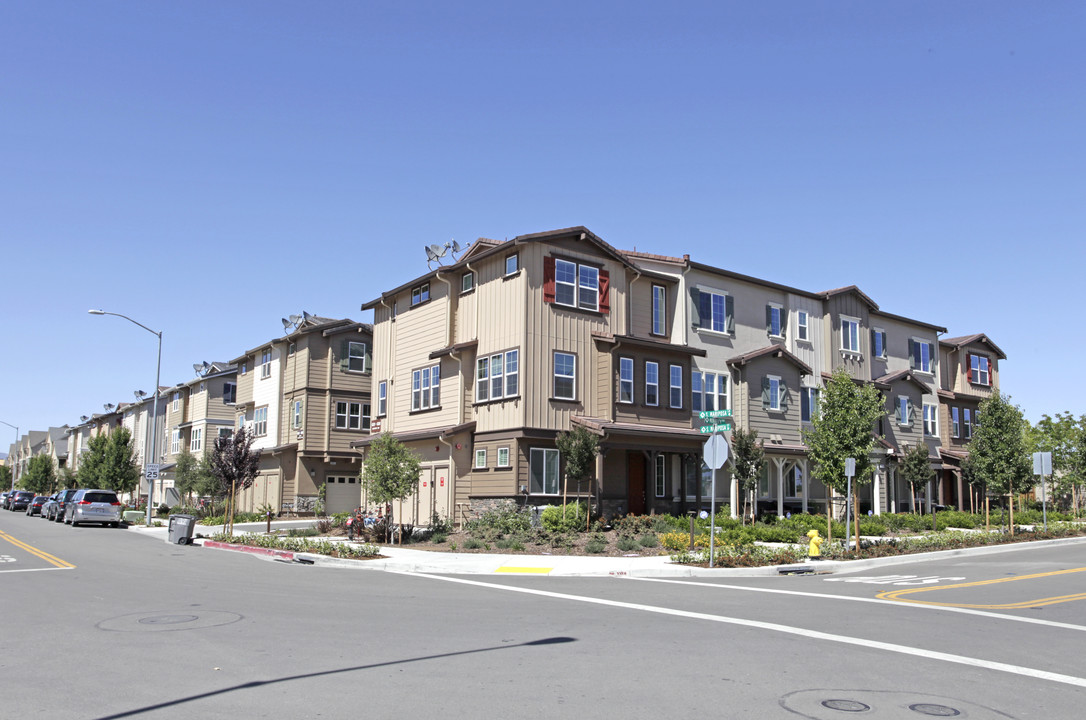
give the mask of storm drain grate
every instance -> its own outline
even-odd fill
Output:
[[[827,708],[844,712],[864,712],[870,710],[870,706],[862,702],[851,700],[835,699],[821,701],[821,705]]]
[[[926,703],[910,704],[909,709],[915,712],[925,715],[939,717],[950,717],[959,716],[961,713],[954,708],[942,705]]]

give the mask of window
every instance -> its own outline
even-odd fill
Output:
[[[669,368],[669,403],[671,408],[680,409],[683,407],[683,368],[679,365],[670,365]]]
[[[487,452],[485,448],[480,448],[475,450],[475,455],[474,468],[478,469],[487,468]]]
[[[412,401],[411,410],[416,411],[440,407],[440,365],[433,366],[412,371]]]
[[[302,425],[302,413],[303,403],[299,400],[295,400],[293,404],[292,413],[292,428],[296,429],[300,429]]]
[[[363,421],[362,403],[358,402],[340,401],[336,401],[336,410],[335,427],[338,429],[357,430],[362,429]]]
[[[575,400],[575,381],[576,359],[575,355],[570,353],[554,352],[554,376],[553,395],[554,399]]]
[[[265,407],[258,408],[254,411],[253,432],[255,436],[265,436],[267,433],[267,421],[268,409],[266,405]]]
[[[953,438],[960,438],[960,425],[959,408],[955,407],[950,408],[951,416],[951,432]]]
[[[729,374],[698,371],[692,371],[691,376],[692,398],[692,412],[724,410],[729,408]]]
[[[872,330],[872,351],[874,356],[880,358],[887,358],[886,337],[886,332],[877,328]]]
[[[921,372],[928,373],[932,372],[932,364],[934,353],[934,344],[921,340],[923,339],[910,338],[909,342],[910,362],[911,369]]]
[[[646,361],[645,366],[645,404],[651,406],[657,406],[659,401],[658,396],[659,388],[658,363],[653,361]]]
[[[236,383],[226,382],[223,386],[223,402],[232,404],[236,402]]]
[[[762,382],[762,405],[765,410],[776,412],[783,412],[787,410],[787,387],[780,377],[774,376],[764,376]]]
[[[906,396],[898,396],[897,401],[897,410],[896,415],[898,424],[902,426],[907,426],[911,424],[911,404],[909,398]]]
[[[987,386],[991,386],[991,378],[989,360],[987,357],[978,355],[970,355],[970,366],[968,374],[969,383]]]
[[[533,448],[530,452],[530,491],[534,494],[541,494],[556,495],[559,491],[559,451],[555,449],[545,449]]]
[[[260,378],[263,379],[270,377],[271,373],[271,365],[272,353],[270,348],[262,351],[261,360],[261,369]]]
[[[819,388],[805,387],[801,389],[801,422],[812,422],[814,418],[818,415],[818,408]]]
[[[506,276],[514,274],[519,270],[519,257],[516,252],[505,257],[505,274]]]
[[[245,427],[245,414],[238,414],[237,418],[236,427],[239,430]]]
[[[224,428],[220,427],[217,434],[218,438],[230,438],[233,434],[233,430],[230,428]]]
[[[240,367],[240,374],[243,375],[247,374],[247,362],[243,362]]]
[[[350,371],[363,372],[366,370],[366,344],[358,342],[348,342],[348,368]]]
[[[472,272],[467,272],[462,275],[461,282],[461,293],[466,293],[472,290],[475,285],[475,274]]]
[[[370,429],[371,423],[371,405],[368,403],[362,403],[362,429]]]
[[[202,450],[202,428],[193,428],[191,432],[190,443],[190,452],[197,452]]]
[[[716,291],[695,289],[691,291],[692,299],[695,299],[697,310],[696,316],[698,325],[704,329],[724,333],[734,333],[734,301],[732,296]]]
[[[387,381],[383,380],[378,383],[378,417],[384,417],[387,413]]]
[[[477,359],[476,382],[476,402],[482,402],[517,396],[519,392],[519,350],[511,350],[483,357]]]
[[[619,396],[618,401],[621,403],[632,403],[634,399],[634,362],[632,358],[624,357],[620,357],[619,362]]]
[[[666,455],[662,454],[656,454],[655,461],[655,497],[666,497]]]
[[[785,474],[785,496],[791,498],[800,498],[803,494],[803,483],[804,481],[802,468],[794,464]]]
[[[809,316],[807,311],[799,310],[797,313],[797,338],[800,340],[807,341],[810,339],[809,334]]]
[[[937,436],[937,407],[929,404],[923,404],[923,413],[924,435],[931,437]]]
[[[860,353],[859,332],[859,322],[857,319],[841,317],[841,332],[842,342],[841,349],[846,352]]]
[[[410,304],[412,307],[429,301],[430,297],[430,292],[429,283],[425,283],[411,289],[411,300]]]
[[[666,295],[665,288],[661,285],[652,285],[652,327],[651,332],[655,335],[664,335],[666,332]]]
[[[510,455],[508,447],[499,447],[497,450],[497,466],[504,468],[510,467]]]
[[[967,407],[964,411],[964,419],[965,437],[968,439],[972,437],[972,430],[971,411]]]
[[[180,429],[174,429],[171,433],[171,454],[175,454],[175,455],[180,453],[180,441],[181,433]]]
[[[180,410],[180,400],[181,396],[180,392],[174,392],[172,395],[172,411],[176,411]]]
[[[290,342],[288,346],[288,356],[291,356],[295,354],[296,350],[296,345],[294,342]]]
[[[768,334],[772,337],[784,337],[785,333],[784,324],[783,308],[778,305],[771,304],[766,306],[766,329]]]
[[[567,260],[555,259],[555,303],[590,310],[599,310],[599,297],[600,293],[599,282],[599,269],[592,266],[578,264]]]

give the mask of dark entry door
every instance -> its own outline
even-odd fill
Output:
[[[645,487],[646,483],[646,459],[643,453],[637,452],[629,452],[627,456],[628,488],[628,514],[641,515],[646,511]]]

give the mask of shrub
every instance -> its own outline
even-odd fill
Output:
[[[530,513],[521,510],[511,503],[500,508],[487,511],[479,516],[468,521],[465,528],[468,532],[473,534],[490,528],[499,537],[505,536],[514,537],[526,537],[532,530]]]
[[[290,537],[314,537],[320,534],[316,528],[289,528],[287,535]]]
[[[463,547],[467,550],[481,549],[486,545],[482,541],[478,539],[473,537],[468,537],[464,542]]]
[[[362,558],[377,557],[380,551],[379,547],[369,544],[353,545],[325,540],[317,540],[309,538],[297,538],[255,534],[250,534],[239,536],[230,536],[223,534],[216,534],[212,539],[219,542],[272,549],[319,554],[344,558]]]
[[[658,538],[652,534],[646,534],[638,538],[638,543],[641,547],[648,548],[653,548],[658,547],[659,543]]]
[[[330,533],[334,526],[334,522],[331,518],[325,517],[321,517],[317,519],[315,527],[319,534],[324,535]]]
[[[594,539],[585,544],[585,552],[593,554],[598,554],[602,553],[606,550],[607,544],[606,542]]]
[[[549,532],[558,533],[576,532],[587,528],[587,506],[579,502],[567,504],[564,509],[560,506],[550,506],[544,509],[541,518],[542,527]]]
[[[626,515],[628,516],[615,518],[612,522],[612,527],[619,535],[628,536],[634,536],[643,534],[652,531],[656,523],[655,517],[647,515]]]
[[[443,533],[435,532],[431,534],[430,541],[437,544],[442,544],[446,542],[448,536]]]
[[[754,539],[761,542],[786,543],[796,543],[800,541],[799,537],[802,533],[794,527],[782,524],[770,525],[756,524],[750,529],[753,533]]]
[[[671,515],[655,515],[652,528],[652,532],[659,534],[669,532],[680,532],[689,528],[689,523],[688,519]]]
[[[682,552],[688,550],[690,543],[690,538],[689,533],[673,532],[675,533],[664,533],[659,536],[659,539],[664,548],[673,552]],[[709,539],[708,534],[695,534],[694,541],[695,548],[708,548],[709,544]]]
[[[627,536],[620,536],[616,542],[617,549],[624,552],[631,552],[640,549],[639,543],[631,537]]]
[[[887,530],[886,526],[876,521],[868,519],[869,520],[862,520],[859,524],[859,532],[861,536],[882,536],[886,534]]]

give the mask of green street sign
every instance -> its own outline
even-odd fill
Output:
[[[732,410],[728,409],[723,410],[709,411],[700,411],[698,414],[698,418],[702,420],[725,417],[732,417]]]
[[[699,427],[699,432],[703,433],[726,432],[732,430],[732,423],[722,423],[720,424],[705,425]]]

